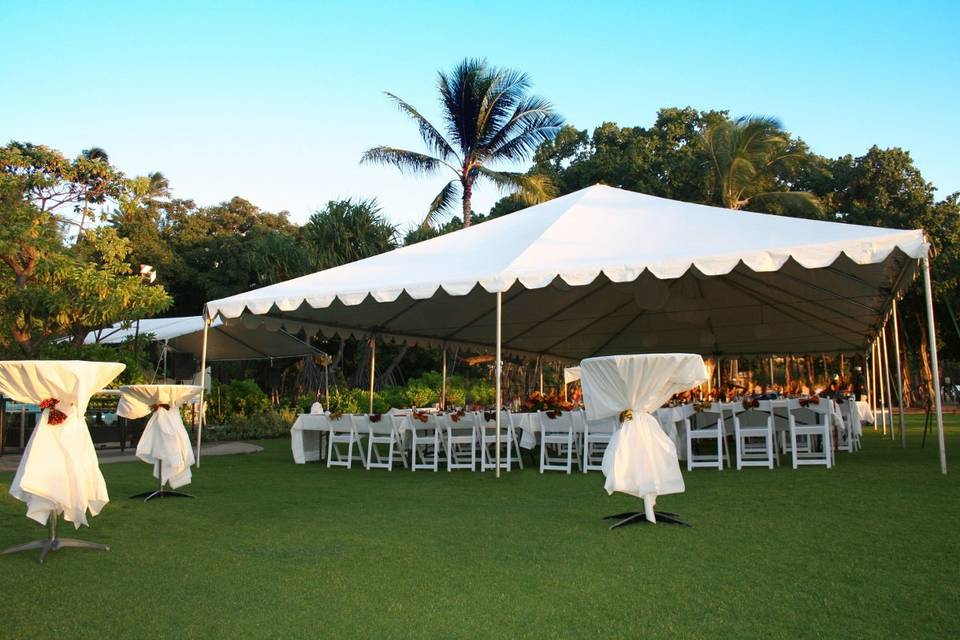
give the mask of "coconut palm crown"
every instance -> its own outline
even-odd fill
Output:
[[[464,227],[470,224],[472,193],[477,182],[489,181],[504,191],[519,193],[528,205],[544,201],[555,195],[554,187],[545,176],[495,170],[491,165],[526,160],[541,143],[554,137],[564,122],[546,99],[527,95],[532,82],[525,73],[488,66],[485,60],[465,59],[449,73],[439,72],[438,85],[444,122],[440,128],[430,123],[417,109],[394,94],[386,93],[399,109],[414,121],[429,152],[425,153],[385,146],[374,147],[363,154],[360,162],[393,165],[403,172],[428,175],[449,171],[454,175],[430,204],[423,224],[430,224],[454,210],[457,199],[461,202]]]

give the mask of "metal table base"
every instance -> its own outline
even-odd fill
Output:
[[[604,519],[614,519],[619,521],[610,527],[610,530],[624,526],[634,524],[656,524],[660,523],[669,524],[673,524],[685,527],[692,528],[692,525],[680,519],[678,513],[669,512],[655,511],[654,513],[657,523],[651,523],[647,520],[645,512],[625,512],[604,517]]]
[[[42,565],[48,553],[52,551],[57,551],[63,548],[76,548],[106,551],[110,550],[110,546],[83,540],[57,537],[57,524],[58,516],[56,511],[51,511],[48,520],[48,535],[46,539],[34,541],[14,546],[0,552],[0,555],[7,555],[35,549],[41,549],[39,561]]]
[[[158,489],[151,491],[146,491],[130,496],[130,499],[136,499],[143,498],[145,503],[156,498],[170,498],[175,497],[194,498],[193,495],[171,489],[164,489],[164,481],[162,477],[162,461],[155,464],[158,466],[157,472],[159,482]]]

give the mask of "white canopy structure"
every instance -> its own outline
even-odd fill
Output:
[[[551,358],[571,364],[589,356],[672,351],[726,355],[840,352],[865,353],[886,324],[895,299],[908,287],[921,261],[926,275],[929,244],[921,230],[894,230],[739,211],[679,202],[598,185],[456,232],[359,261],[207,303],[206,318],[236,319],[246,327],[382,339],[444,348],[449,345],[496,350],[499,369],[501,351]]]
[[[297,357],[319,354],[317,350],[295,336],[283,331],[269,331],[248,328],[240,324],[227,324],[220,318],[211,323],[208,339],[206,359],[212,361],[245,360]],[[172,350],[203,356],[204,316],[143,319],[139,321],[139,332],[141,336],[148,334],[155,340],[166,343]],[[85,339],[86,344],[98,343],[117,344],[133,338],[137,333],[137,322],[117,324],[88,334]]]

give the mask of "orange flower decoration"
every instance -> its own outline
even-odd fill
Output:
[[[47,421],[49,425],[60,425],[66,420],[67,415],[63,412],[55,408],[59,404],[59,400],[54,398],[47,398],[41,402],[39,406],[43,410],[48,410],[48,417]]]

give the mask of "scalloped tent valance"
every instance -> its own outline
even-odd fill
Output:
[[[901,231],[722,209],[674,201],[603,186],[594,186],[498,219],[377,256],[208,303],[206,314],[253,329],[262,325],[295,333],[368,336],[425,345],[459,344],[480,350],[494,348],[496,337],[494,292],[503,292],[503,351],[521,354],[541,354],[567,361],[607,354],[677,352],[712,354],[863,352],[888,315],[892,299],[908,285],[929,246],[921,230]]]

